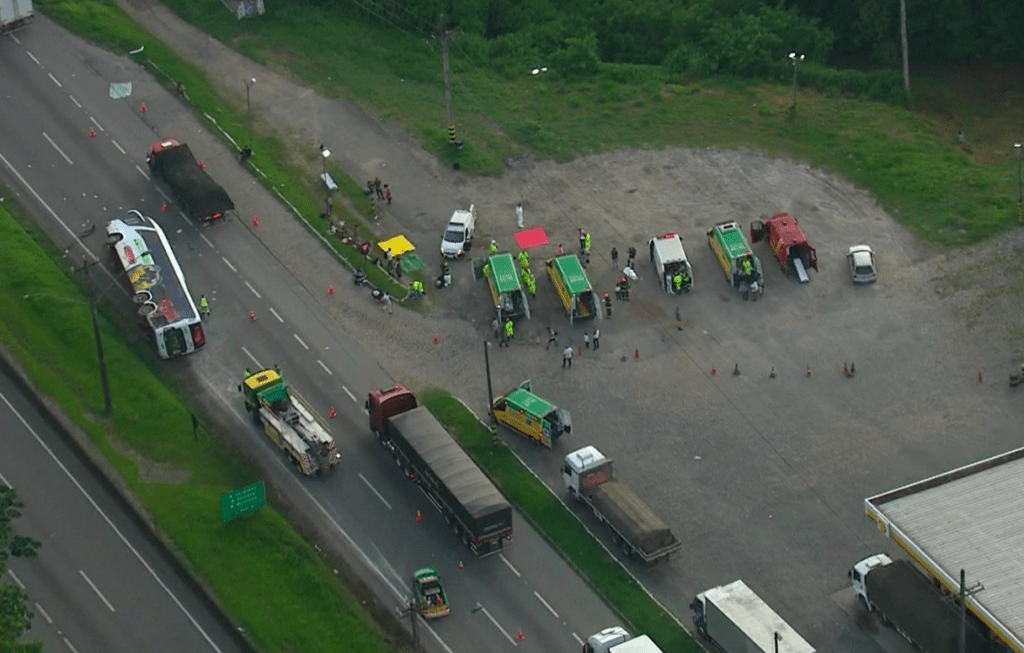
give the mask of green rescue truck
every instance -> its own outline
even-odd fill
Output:
[[[578,257],[574,255],[566,255],[547,260],[546,265],[548,274],[563,305],[572,323],[578,319],[602,318],[599,299],[593,290],[588,277]]]
[[[727,281],[736,289],[740,291],[745,284],[752,292],[763,292],[764,282],[760,260],[752,252],[738,223],[733,220],[715,224],[707,233],[709,246],[717,258],[725,274]]]
[[[530,318],[529,306],[526,294],[523,289],[513,256],[509,253],[500,253],[489,257],[488,264],[489,268],[487,278],[496,310],[499,323],[503,322],[506,317],[516,318],[522,316]]]
[[[519,387],[505,395],[497,397],[494,401],[492,408],[494,416],[497,422],[549,449],[560,436],[571,432],[571,417],[569,412],[560,408],[532,393],[530,381],[525,381]]]

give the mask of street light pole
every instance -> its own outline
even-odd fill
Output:
[[[1018,193],[1019,221],[1024,221],[1024,186],[1022,186],[1021,160],[1022,152],[1022,142],[1018,141],[1013,144],[1016,150],[1018,181]]]
[[[779,642],[782,638],[782,635],[776,631],[773,633],[774,653],[779,653]]]
[[[250,91],[251,87],[256,83],[256,79],[254,77],[244,81],[247,92],[247,135],[248,149],[251,149],[251,114]]]
[[[89,264],[84,254],[83,256],[83,269],[86,278],[86,282],[89,287],[89,303],[97,351],[102,390],[104,399],[104,415],[109,415],[111,411],[111,400],[110,391],[101,336],[101,332],[99,327],[95,303],[94,290],[89,274]]]
[[[331,155],[330,150],[326,148],[322,143],[319,147],[322,157],[322,179],[325,186],[325,208],[324,217],[330,215],[330,197],[331,191],[326,170],[326,161]]]
[[[485,367],[487,377],[488,399],[488,412],[490,419],[489,423],[493,434],[495,425],[493,411],[493,396],[492,385],[489,361],[489,349],[490,343],[485,339],[484,341]],[[500,322],[498,327],[501,328]]]
[[[793,61],[793,72],[792,95],[792,105],[795,109],[796,104],[797,82],[797,63],[806,59],[804,54],[797,55],[797,52],[790,52],[788,56]]]

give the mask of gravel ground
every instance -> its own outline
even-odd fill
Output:
[[[289,134],[297,149],[325,141],[356,180],[380,176],[395,189],[396,202],[382,217],[382,229],[405,233],[417,244],[430,269],[438,269],[437,243],[451,210],[477,204],[479,250],[491,238],[511,248],[516,202],[522,202],[527,225],[545,227],[553,243],[533,254],[539,284],[531,321],[520,325],[511,348],[491,350],[496,392],[530,377],[535,390],[573,412],[574,435],[551,452],[533,450],[511,435],[509,441],[558,492],[558,459],[574,447],[593,444],[618,461],[617,473],[645,498],[683,540],[684,552],[669,565],[636,574],[685,622],[693,593],[742,577],[820,650],[848,653],[870,650],[872,643],[832,598],[846,587],[846,568],[859,557],[889,546],[863,514],[863,498],[1019,445],[1020,397],[1006,388],[1005,375],[1020,361],[1021,233],[979,248],[944,253],[915,240],[865,192],[822,170],[752,152],[682,149],[613,152],[559,164],[517,157],[500,179],[474,179],[442,167],[405,135],[383,126],[348,102],[319,98],[288,79],[253,65],[172,17],[159,3],[120,0],[126,10],[216,79],[233,87],[251,71],[261,80],[252,101],[257,121]],[[279,259],[309,287],[339,286],[338,296],[323,306],[330,319],[359,339],[388,374],[412,387],[445,386],[482,414],[487,406],[481,346],[492,319],[487,289],[471,279],[469,262],[455,263],[455,282],[426,315],[402,309],[388,316],[308,253],[308,234],[267,223],[260,235]],[[792,212],[816,247],[821,268],[806,286],[784,278],[765,244],[756,244],[768,285],[761,301],[744,303],[729,287],[706,245],[705,230],[715,222],[732,218],[743,224],[775,210]],[[615,302],[612,318],[601,321],[601,350],[576,356],[572,370],[562,370],[560,349],[545,350],[547,325],[559,330],[559,342],[581,346],[584,325],[570,326],[539,263],[560,243],[573,252],[580,226],[593,233],[590,279],[600,292],[611,291],[617,276],[607,252],[617,246],[621,263],[630,244],[641,254],[632,302]],[[644,255],[648,238],[671,230],[680,233],[694,268],[695,292],[680,299],[661,292]],[[846,248],[863,242],[875,248],[880,277],[872,287],[853,287],[845,259]],[[843,362],[856,362],[856,378],[842,375]]]

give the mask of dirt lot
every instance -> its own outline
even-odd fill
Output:
[[[1021,264],[1006,269],[1002,261],[1019,261],[1019,234],[1010,235],[1014,245],[943,254],[915,241],[865,193],[821,171],[752,153],[676,150],[623,152],[584,158],[567,165],[517,160],[500,180],[453,179],[459,205],[478,204],[481,249],[490,238],[511,246],[515,203],[522,199],[527,224],[545,226],[553,243],[533,256],[535,269],[560,241],[571,251],[580,225],[594,234],[590,278],[600,291],[611,291],[616,277],[608,251],[638,247],[640,276],[631,303],[615,302],[612,319],[601,321],[601,350],[577,355],[572,370],[561,370],[559,349],[545,350],[547,324],[560,331],[559,341],[582,345],[582,325],[571,328],[547,279],[541,275],[531,323],[520,325],[514,345],[491,356],[498,390],[530,377],[536,389],[574,412],[574,435],[549,454],[510,439],[552,487],[558,488],[557,460],[573,447],[594,444],[618,460],[618,471],[671,525],[687,546],[670,567],[637,574],[683,619],[694,592],[742,577],[821,650],[860,652],[866,643],[850,618],[830,599],[846,587],[845,568],[859,557],[888,546],[862,513],[865,497],[1019,445],[1015,430],[1020,398],[1006,387],[1005,376],[1020,355],[1020,330],[1003,326],[1020,294]],[[416,353],[397,351],[380,338],[373,347],[394,377],[446,386],[482,412],[486,404],[479,342],[487,333],[489,296],[482,282],[471,281],[468,263],[457,263],[455,287],[443,291],[447,307],[424,319],[408,317],[402,325]],[[744,302],[728,285],[705,241],[708,225],[731,217],[743,223],[776,209],[795,213],[818,251],[820,269],[806,286],[784,277],[764,243],[754,246],[764,265],[768,287],[760,302]],[[677,300],[659,290],[644,252],[650,235],[679,231],[695,269],[695,292]],[[875,248],[880,276],[875,286],[853,287],[845,259],[847,247],[864,242]],[[421,243],[439,238],[443,217],[406,228]],[[841,373],[844,362],[856,362],[857,376],[850,380]],[[374,341],[361,318],[349,323]],[[429,333],[439,332],[442,345],[431,346]]]
[[[385,211],[379,229],[409,235],[435,275],[440,235],[453,208],[478,205],[478,250],[491,238],[511,248],[516,203],[522,201],[527,224],[546,228],[553,244],[533,255],[539,285],[531,322],[521,325],[512,348],[492,350],[493,383],[498,391],[530,377],[537,391],[573,411],[574,436],[545,453],[508,439],[556,490],[558,459],[572,448],[592,443],[617,460],[617,473],[649,501],[685,543],[684,552],[667,567],[637,574],[684,621],[694,592],[742,577],[821,651],[851,653],[869,650],[866,637],[832,599],[846,587],[846,568],[859,557],[888,546],[863,514],[862,501],[870,495],[1018,446],[1021,391],[1007,388],[1006,375],[1022,359],[1021,300],[1023,272],[1021,232],[974,250],[939,252],[914,240],[864,192],[820,170],[747,152],[703,150],[626,151],[578,159],[565,165],[516,159],[501,179],[474,179],[441,167],[406,136],[384,127],[347,102],[321,98],[270,71],[259,69],[260,93],[252,100],[257,122],[275,125],[297,149],[326,141],[351,176],[358,180],[381,176],[396,189],[396,204]],[[445,386],[483,414],[487,397],[481,344],[490,329],[489,295],[482,282],[472,282],[467,261],[454,264],[456,280],[428,316],[402,310],[388,317],[348,285],[324,310],[337,325],[353,334],[389,374],[412,386]],[[582,345],[582,327],[571,328],[539,263],[560,242],[572,251],[579,226],[592,231],[594,255],[588,271],[597,290],[611,292],[616,276],[607,252],[636,246],[641,255],[633,302],[615,303],[613,317],[601,322],[601,350],[578,355],[571,370],[561,370],[561,352],[544,348],[548,324],[560,331],[559,341]],[[716,221],[734,219],[742,223],[779,209],[796,214],[818,253],[820,269],[806,286],[784,278],[764,243],[754,246],[764,264],[768,286],[763,300],[745,303],[730,289],[706,245],[705,230]],[[227,87],[237,83],[238,70],[255,68],[148,2],[123,2],[122,6]],[[643,254],[648,237],[668,231],[680,232],[695,270],[695,292],[677,300],[660,291]],[[269,218],[260,230],[274,255],[311,288],[336,283],[339,272],[310,262],[308,237],[278,239]],[[880,276],[875,286],[852,287],[845,259],[846,248],[863,242],[875,248]],[[841,375],[843,362],[856,362],[856,379]],[[243,199],[239,214],[252,212]]]

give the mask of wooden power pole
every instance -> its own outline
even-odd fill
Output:
[[[908,50],[908,43],[906,19],[906,0],[900,0],[901,18],[901,33],[903,73],[906,92],[909,96],[910,90],[909,55]]]
[[[448,54],[448,37],[454,35],[456,30],[448,31],[444,19],[444,14],[441,14],[439,27],[442,50],[444,83],[446,108],[447,126],[450,143],[457,144],[456,132],[453,114],[451,95],[451,89],[449,59]]]

